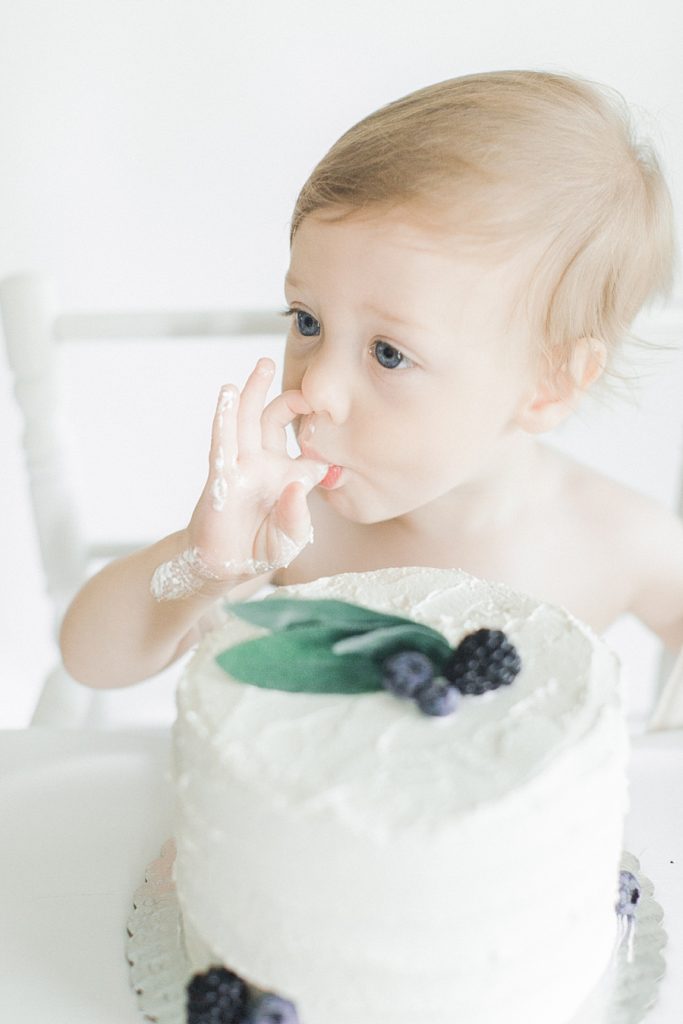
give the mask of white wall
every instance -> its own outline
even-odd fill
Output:
[[[372,109],[419,86],[458,74],[503,67],[574,71],[618,88],[633,106],[658,147],[673,190],[679,221],[683,203],[683,66],[680,59],[683,7],[677,2],[574,1],[570,3],[434,0],[408,5],[368,0],[233,2],[214,0],[24,0],[16,5],[0,4],[0,275],[37,267],[58,276],[65,309],[181,307],[280,306],[287,258],[288,221],[298,189],[316,161],[340,133]],[[49,626],[19,450],[19,425],[4,359],[0,362],[0,726],[25,723],[41,672],[50,660]],[[647,361],[642,409],[590,410],[557,441],[610,473],[672,504],[680,452],[683,367],[679,356]],[[206,463],[202,431],[210,419],[215,388],[225,376],[241,379],[245,366],[214,350],[192,390],[185,368],[167,386],[166,397],[182,382],[185,406],[200,449],[175,463],[172,480],[138,514],[161,534],[179,526],[169,488],[181,505]],[[85,418],[113,391],[113,374],[122,350],[114,350],[106,373],[85,362],[75,375],[86,393]],[[634,680],[652,670],[653,647],[627,623],[614,634],[627,652]],[[142,364],[135,373],[141,401],[136,417],[143,446],[154,437],[155,412],[144,422],[146,387],[160,397],[156,367]],[[103,505],[116,518],[136,516],[135,489],[107,485]],[[99,468],[126,455],[135,443],[101,426],[111,452],[91,451]],[[92,435],[80,419],[77,434]],[[145,469],[137,460],[143,491]]]

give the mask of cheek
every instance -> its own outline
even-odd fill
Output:
[[[448,412],[450,407],[445,409],[437,402],[423,401],[416,403],[396,397],[379,411],[376,407],[370,415],[364,416],[362,424],[357,422],[359,447],[371,455],[380,475],[390,477],[397,484],[404,483],[408,484],[417,477],[431,477],[443,467],[452,453],[453,445],[452,439],[456,432]]]
[[[454,472],[469,471],[489,448],[497,435],[502,410],[497,407],[491,408],[483,395],[478,396],[474,393],[457,393],[454,388],[439,392],[435,388],[429,399],[418,403],[417,407],[399,403],[392,413],[385,432],[378,431],[376,420],[368,436],[377,438],[376,447],[383,447],[387,453],[387,467],[399,474],[410,471],[414,477],[426,480],[439,478]]]

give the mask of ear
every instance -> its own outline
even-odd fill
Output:
[[[548,431],[560,424],[575,408],[581,396],[602,373],[606,365],[607,349],[603,340],[592,337],[578,339],[570,358],[561,368],[559,372],[543,374],[531,397],[527,398],[518,412],[516,420],[518,426],[530,433],[540,433]]]

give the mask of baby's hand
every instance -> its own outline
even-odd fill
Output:
[[[301,392],[293,390],[282,393],[263,409],[275,369],[272,359],[261,358],[240,393],[234,385],[222,386],[213,420],[208,479],[187,528],[188,546],[196,555],[208,578],[222,581],[259,575],[289,564],[312,538],[311,521],[306,498],[311,489],[325,477],[328,466],[302,456],[294,459],[287,454],[285,429],[297,416],[312,412]]]

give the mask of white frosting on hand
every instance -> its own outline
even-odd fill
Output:
[[[248,577],[261,575],[286,566],[292,561],[307,544],[313,541],[313,527],[311,526],[308,538],[299,544],[281,530],[276,529],[275,533],[280,551],[279,557],[272,561],[249,559],[241,561],[222,561],[220,574],[215,573],[204,561],[197,546],[185,551],[157,567],[152,576],[150,583],[150,592],[157,601],[184,599],[201,590],[206,581],[228,580],[232,577]]]
[[[207,580],[216,580],[220,578],[210,570],[201,557],[198,548],[194,547],[183,552],[156,568],[150,582],[150,592],[157,601],[182,599],[199,591]]]

